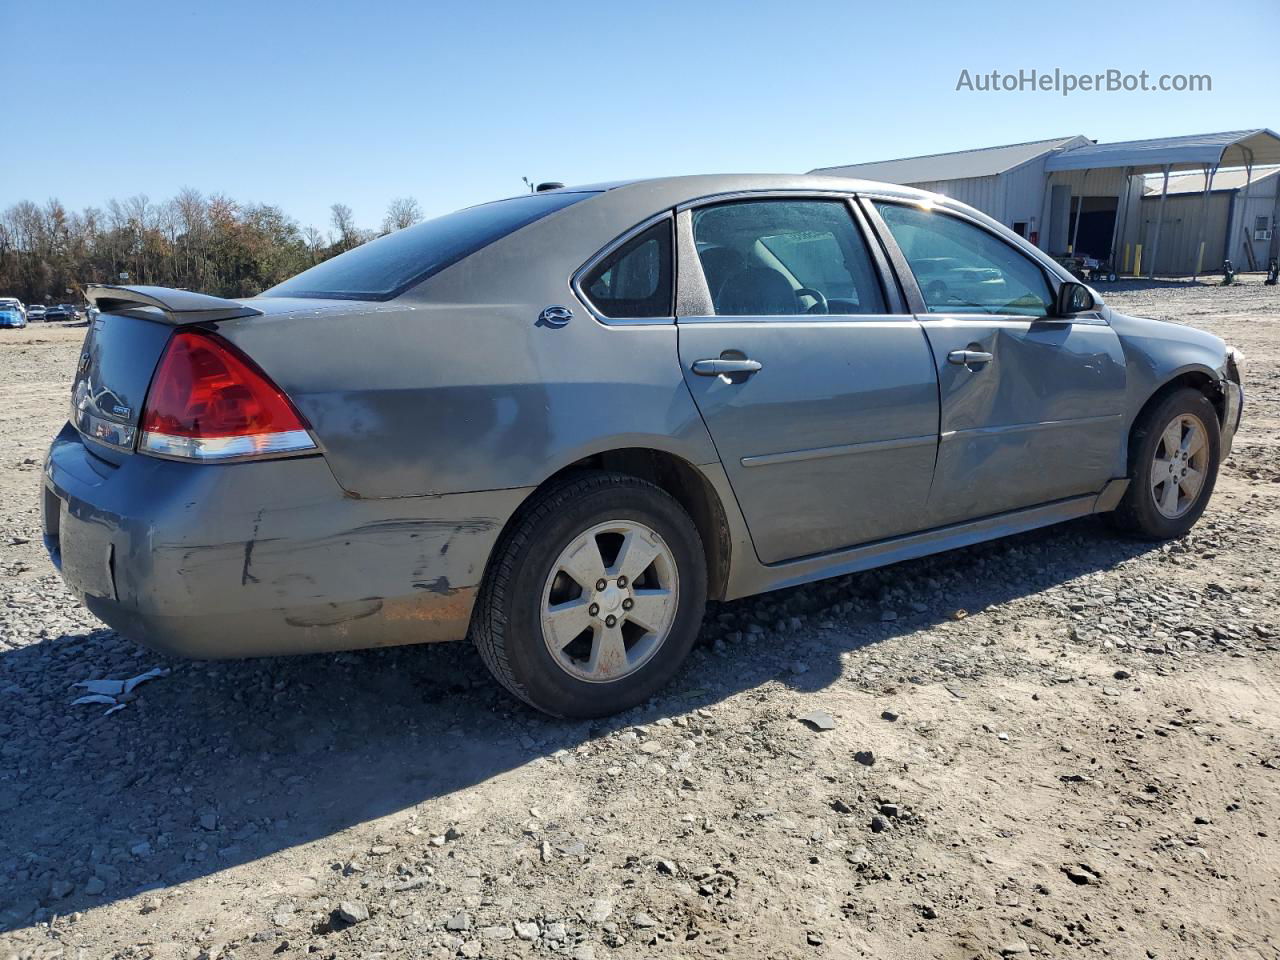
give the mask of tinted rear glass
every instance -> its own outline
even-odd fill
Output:
[[[262,296],[381,300],[387,300],[493,242],[541,218],[594,195],[588,192],[566,193],[550,192],[517,197],[468,208],[391,233],[324,262],[266,291]]]
[[[604,316],[610,318],[660,318],[672,316],[673,271],[672,258],[672,221],[668,218],[639,234],[612,252],[595,266],[582,282],[583,289],[592,304]]]

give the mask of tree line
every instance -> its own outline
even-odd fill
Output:
[[[379,236],[423,220],[420,207],[414,198],[396,198],[389,204],[380,232],[357,227],[350,208],[338,202],[331,206],[330,232],[301,226],[276,205],[241,203],[220,194],[206,196],[194,189],[185,189],[169,200],[154,202],[143,194],[74,212],[54,198],[42,205],[27,200],[14,204],[0,214],[0,296],[15,296],[27,303],[82,302],[86,283],[125,283],[187,288],[226,297],[250,297],[313,265]]]

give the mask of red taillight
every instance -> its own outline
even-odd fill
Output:
[[[151,383],[142,414],[140,450],[154,454],[204,460],[233,458],[314,449],[315,445],[304,422],[287,397],[256,365],[228,342],[214,334],[183,330],[171,337]]]

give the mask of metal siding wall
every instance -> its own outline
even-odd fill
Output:
[[[1190,275],[1195,271],[1199,254],[1202,194],[1171,195],[1167,198],[1155,269],[1157,274],[1174,275]],[[1225,231],[1230,197],[1226,192],[1211,194],[1206,228],[1204,232],[1205,250],[1202,269],[1217,271],[1220,266],[1222,238]],[[1159,209],[1159,194],[1143,198],[1140,239],[1144,249],[1144,274],[1151,265],[1145,260],[1153,238]],[[1235,264],[1240,269],[1247,261]]]
[[[1277,226],[1272,221],[1276,204],[1276,192],[1280,187],[1280,175],[1274,175],[1252,183],[1246,198],[1244,189],[1238,191],[1236,207],[1237,211],[1236,221],[1232,226],[1235,235],[1231,237],[1232,261],[1237,270],[1248,270],[1248,260],[1245,250],[1246,243],[1251,244],[1258,268],[1265,270],[1268,266],[1271,245],[1269,241],[1252,241],[1255,218],[1265,215],[1273,231]],[[1249,232],[1247,241],[1244,230]]]
[[[1028,234],[1032,231],[1038,232],[1043,240],[1045,226],[1041,220],[1045,189],[1044,157],[1001,175],[1004,188],[1004,216],[1001,221],[1011,228],[1014,222],[1023,221],[1028,223]]]
[[[938,193],[976,208],[998,220],[1004,222],[1002,196],[1000,178],[996,176],[943,181],[910,183],[909,186]]]
[[[1047,232],[1050,225],[1046,223],[1048,190],[1044,168],[1045,158],[1040,158],[1022,167],[996,176],[927,182],[913,182],[910,186],[939,193],[975,207],[1010,227],[1016,222],[1024,221],[1039,234],[1042,248],[1049,240]],[[1123,196],[1125,181],[1123,170],[1073,171],[1053,174],[1050,184],[1069,186],[1073,196],[1112,196],[1118,199]]]
[[[1108,168],[1086,171],[1073,171],[1057,172],[1052,174],[1052,184],[1070,184],[1073,196],[1122,196],[1125,180],[1123,168]]]

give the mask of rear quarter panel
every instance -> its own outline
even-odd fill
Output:
[[[349,305],[327,300],[323,309],[300,309],[223,324],[220,331],[248,353],[284,388],[310,423],[342,488],[359,497],[399,497],[535,486],[557,470],[588,454],[626,446],[660,448],[698,465],[715,461],[716,454],[680,373],[675,325],[606,326],[595,319],[569,288],[571,274],[599,248],[653,211],[643,196],[632,196],[620,205],[602,194],[551,216],[493,244],[386,304]],[[569,305],[575,316],[563,329],[535,325],[540,311],[548,305]]]

